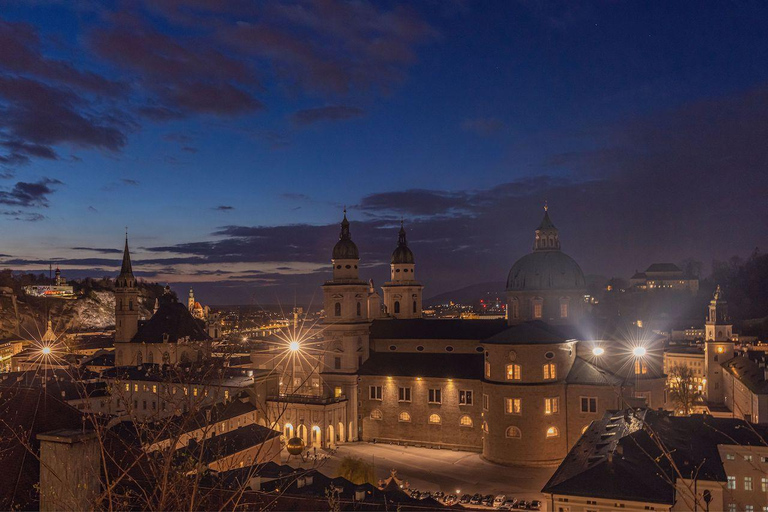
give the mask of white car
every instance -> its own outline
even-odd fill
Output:
[[[493,507],[498,507],[502,505],[506,500],[506,495],[501,494],[496,496],[493,502]]]

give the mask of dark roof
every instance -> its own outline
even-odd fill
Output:
[[[399,234],[398,244],[391,257],[391,264],[414,264],[414,256],[407,244],[406,233],[401,221],[401,226]]]
[[[210,339],[204,327],[204,322],[193,317],[186,307],[178,302],[165,301],[150,319],[140,327],[131,342],[162,343],[167,333],[169,342],[175,343],[184,338],[190,341],[206,341]]]
[[[570,451],[542,491],[555,494],[673,504],[675,497],[674,487],[668,481],[675,482],[677,474],[649,434],[653,433],[665,446],[681,475],[687,479],[697,472],[699,480],[726,482],[726,477],[717,445],[764,445],[768,439],[768,428],[749,424],[741,420],[698,415],[675,417],[664,411],[641,410],[633,412],[628,410],[620,412],[607,412],[602,419],[594,421]]]
[[[563,343],[569,340],[563,333],[555,327],[542,321],[531,321],[511,326],[504,330],[484,340],[485,343],[516,344],[542,344]]]
[[[371,325],[370,338],[375,339],[424,339],[447,340],[475,340],[480,341],[488,338],[508,328],[506,320],[427,319],[421,318],[419,319],[386,319],[374,320]]]
[[[768,394],[768,379],[766,381],[765,368],[759,366],[757,362],[745,356],[738,356],[720,364],[723,368],[737,379],[755,394]]]
[[[195,440],[187,446],[176,451],[176,455],[180,457],[190,457],[203,463],[207,464],[242,451],[246,449],[263,443],[282,434],[278,431],[256,424],[251,424],[222,434],[206,439],[201,453],[200,447]]]
[[[665,349],[666,353],[680,354],[699,355],[704,355],[704,348],[700,346],[690,345],[680,345],[676,346],[670,346]]]
[[[363,364],[357,372],[361,375],[378,375],[393,376],[450,378],[465,379],[481,379],[483,368],[483,354],[416,353],[378,352],[371,352],[370,357]]]
[[[115,365],[115,354],[113,350],[111,352],[103,354],[98,355],[88,360],[83,362],[83,366],[98,366],[109,367]]]
[[[653,263],[646,269],[646,273],[651,272],[681,272],[681,269],[676,265],[672,263]]]
[[[108,368],[101,372],[102,378],[111,379],[176,383],[196,384],[215,383],[222,386],[250,385],[251,379],[256,379],[269,373],[271,370],[223,367],[210,363],[182,365],[175,366],[144,363],[139,366],[127,366]]]
[[[647,275],[643,272],[637,272],[630,278],[633,279],[646,279]]]
[[[0,424],[0,472],[3,476],[0,480],[0,510],[23,510],[38,509],[38,490],[40,462],[37,458],[40,444],[37,438],[38,434],[61,429],[83,429],[83,422],[81,413],[55,396],[48,394],[40,387],[32,388],[3,384],[0,388],[0,416],[3,420]],[[17,436],[25,440],[34,453],[29,453]]]
[[[579,357],[576,357],[573,365],[566,378],[566,382],[570,384],[597,385],[604,385],[615,386],[622,384],[622,379],[616,376],[604,369],[598,367]]]
[[[559,250],[537,250],[523,256],[514,263],[508,275],[506,289],[512,291],[561,290],[586,290],[586,283],[583,272],[577,262],[572,258]]]
[[[545,213],[543,218],[537,230],[556,230],[555,226],[551,220],[548,214],[548,209],[545,209]]]

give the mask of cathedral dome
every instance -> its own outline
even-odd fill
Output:
[[[414,264],[414,257],[413,253],[407,245],[406,234],[403,225],[401,221],[401,228],[399,232],[399,236],[398,245],[391,255],[391,264]]]
[[[513,265],[509,273],[506,287],[508,291],[563,290],[571,290],[584,289],[586,285],[584,275],[578,264],[568,255],[560,251],[537,251],[524,256]]]
[[[359,252],[355,243],[351,240],[351,236],[349,228],[350,224],[346,217],[346,210],[341,225],[341,232],[339,238],[339,240],[333,248],[332,259],[336,260],[351,259],[359,259]]]

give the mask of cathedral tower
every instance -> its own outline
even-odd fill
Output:
[[[732,326],[727,310],[727,302],[723,299],[723,295],[719,284],[709,305],[707,317],[705,324],[705,356],[706,396],[708,402],[719,404],[724,403],[724,395],[722,378],[723,374],[722,363],[734,357],[735,344],[732,340]]]
[[[390,281],[383,285],[384,302],[387,314],[395,318],[407,319],[412,318],[422,318],[422,295],[423,285],[415,279],[415,266],[413,254],[407,244],[406,234],[402,221],[399,233],[398,244],[391,256],[391,268]]]
[[[120,275],[116,278],[115,295],[115,343],[126,343],[131,341],[138,329],[139,312],[138,297],[138,291],[135,278],[132,272],[132,268],[129,251],[127,235],[126,236],[125,245]],[[116,365],[120,365],[116,360]]]

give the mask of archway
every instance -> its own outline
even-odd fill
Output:
[[[306,447],[308,445],[308,441],[307,428],[304,424],[298,426],[296,431],[297,433],[296,435],[304,441]]]
[[[333,425],[328,425],[327,430],[326,442],[326,446],[330,448],[334,446],[335,446],[336,441],[334,433],[334,429]]]
[[[317,447],[321,447],[322,445],[322,435],[321,428],[316,425],[312,427],[312,446]]]
[[[344,427],[343,422],[339,422],[338,424],[337,441],[339,442],[343,442],[345,441],[344,432]]]
[[[283,428],[283,432],[286,439],[290,439],[295,436],[294,435],[294,428],[291,423],[286,423]]]

